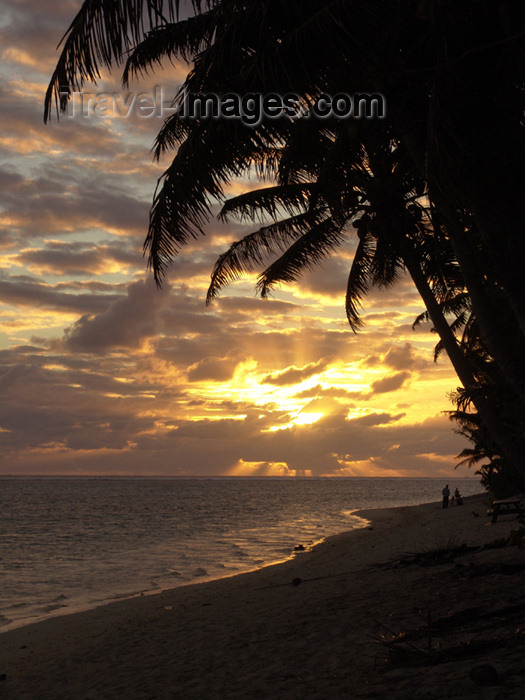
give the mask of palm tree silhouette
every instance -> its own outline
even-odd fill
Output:
[[[243,274],[258,268],[269,256],[280,255],[259,276],[257,289],[265,297],[276,283],[295,281],[304,270],[317,264],[356,229],[359,240],[349,274],[346,297],[346,312],[351,327],[356,332],[362,324],[359,309],[362,298],[373,286],[389,286],[395,283],[402,268],[408,271],[427,309],[426,313],[440,337],[438,351],[445,349],[459,378],[501,453],[509,463],[518,463],[525,448],[522,430],[511,430],[494,403],[494,386],[510,400],[514,392],[508,387],[503,393],[504,377],[489,377],[486,364],[478,368],[481,350],[477,326],[451,246],[443,239],[437,251],[428,212],[420,202],[419,187],[403,169],[403,148],[390,142],[378,145],[373,131],[364,150],[362,138],[351,162],[339,162],[339,174],[333,182],[325,172],[315,181],[305,182],[307,167],[304,154],[300,156],[301,182],[295,182],[290,156],[286,162],[286,176],[291,182],[237,196],[227,201],[220,215],[224,220],[236,214],[241,220],[256,218],[261,209],[276,218],[281,211],[287,211],[292,215],[259,229],[233,244],[216,262],[208,294],[208,302],[216,298],[223,286]],[[341,171],[343,164],[346,168],[347,186],[343,191],[353,190],[347,210],[342,204],[345,200],[336,188],[337,178],[342,186]],[[326,203],[338,191],[336,214]],[[312,171],[317,169],[316,149],[312,148]],[[467,328],[460,342],[455,335],[462,327]],[[455,319],[450,325],[447,316]]]
[[[262,294],[276,282],[294,278],[301,268],[315,263],[340,245],[347,221],[360,213],[358,250],[349,281],[347,312],[351,323],[358,323],[357,304],[372,282],[390,284],[402,263],[410,272],[449,354],[458,354],[456,367],[465,360],[442,313],[460,281],[466,287],[480,333],[507,384],[516,392],[520,413],[525,407],[525,364],[521,359],[525,341],[525,294],[521,269],[525,255],[524,102],[525,20],[514,0],[465,0],[461,7],[449,2],[382,0],[280,0],[193,0],[191,17],[183,18],[178,0],[90,0],[84,3],[66,34],[62,52],[47,93],[44,119],[49,119],[52,106],[65,110],[69,93],[99,76],[101,67],[119,65],[129,51],[124,72],[125,81],[164,60],[180,56],[194,63],[176,99],[179,109],[161,128],[155,144],[155,156],[178,148],[155,193],[145,246],[158,284],[183,244],[203,233],[213,202],[223,202],[229,181],[252,170],[296,190],[260,194],[244,200],[244,206],[257,208],[255,197],[266,198],[268,207],[293,206],[293,196],[309,201],[291,217],[259,230],[221,259],[213,274],[211,297],[225,278],[258,261],[265,248],[282,253],[259,280]],[[185,120],[181,114],[189,92],[292,93],[311,103],[323,94],[378,92],[386,95],[388,118],[364,123],[351,119],[339,130],[323,120],[264,120],[254,128],[234,120]],[[403,157],[402,173],[410,179],[413,201],[392,208],[392,194],[378,172],[361,195],[356,190],[371,166],[358,156],[368,138],[388,151],[392,142]],[[525,473],[525,457],[516,450],[521,438],[499,431],[498,445],[508,444],[516,469]],[[478,381],[466,367],[461,376],[466,388]],[[370,160],[381,152],[377,147],[365,149]],[[417,197],[429,200],[423,216]],[[300,187],[306,173],[310,189]]]

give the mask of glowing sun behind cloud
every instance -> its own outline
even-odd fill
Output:
[[[296,425],[308,425],[312,424],[316,422],[323,417],[324,414],[321,412],[311,412],[313,413],[306,412],[302,412],[292,420],[292,423]]]

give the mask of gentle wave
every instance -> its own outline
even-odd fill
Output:
[[[109,601],[245,571],[294,556],[326,537],[364,524],[351,513],[356,509],[408,505],[439,500],[443,484],[439,479],[28,479],[5,479],[1,479],[0,500],[3,522],[1,573],[4,582],[0,591],[0,625],[2,630],[53,615],[96,606]],[[458,479],[453,482],[465,496],[482,491],[476,479]]]

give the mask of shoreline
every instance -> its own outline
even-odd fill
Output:
[[[433,567],[394,565],[408,555],[453,545],[477,549],[486,543],[506,536],[518,526],[515,518],[505,518],[492,525],[486,514],[486,494],[466,497],[463,506],[443,510],[440,503],[353,511],[352,515],[366,519],[365,527],[330,536],[313,548],[286,561],[229,577],[184,585],[154,594],[123,599],[89,610],[57,616],[0,633],[0,674],[7,674],[0,687],[8,699],[85,698],[244,698],[254,696],[273,698],[379,697],[388,690],[389,697],[479,697],[479,691],[458,662],[439,684],[440,667],[429,669],[429,683],[421,696],[401,687],[406,678],[415,679],[414,669],[393,669],[384,663],[384,651],[378,641],[386,630],[421,622],[421,615],[413,612],[427,606],[433,615],[450,613],[473,605],[475,596],[511,600],[523,583],[523,573],[502,582],[501,576],[479,581],[462,580],[457,569],[482,560],[485,565],[502,558],[514,562],[525,559],[517,548],[472,551],[460,560]],[[444,694],[444,682],[450,692],[450,679],[457,671],[458,695]],[[512,672],[507,670],[506,698],[514,697]]]
[[[348,513],[359,509],[414,504],[435,500],[443,485],[435,478],[333,478],[313,479],[265,478],[200,480],[192,477],[179,484],[180,479],[169,479],[170,485],[148,478],[128,483],[129,479],[111,478],[107,486],[93,478],[81,479],[87,486],[78,483],[76,478],[62,484],[56,478],[42,488],[39,480],[11,480],[1,494],[6,516],[5,579],[1,597],[0,634],[47,618],[89,609],[117,600],[237,574],[291,558],[295,547],[302,544],[307,548],[325,537],[353,529],[358,521]],[[476,479],[459,479],[459,488],[466,496],[481,489]],[[247,511],[228,504],[246,493],[255,500]],[[199,515],[199,509],[185,505],[186,494],[193,494],[205,509],[206,515]],[[35,516],[28,520],[24,513],[24,498],[35,505]],[[147,510],[150,533],[141,530]],[[57,510],[48,506],[57,498]],[[268,505],[260,494],[268,494]],[[92,521],[95,525],[84,528],[84,524]],[[104,525],[99,533],[97,523]]]
[[[288,556],[283,555],[282,557],[255,567],[229,573],[219,576],[212,575],[181,583],[176,586],[170,586],[140,590],[134,593],[117,594],[112,597],[93,604],[84,604],[80,603],[73,605],[71,610],[61,609],[50,611],[46,614],[41,614],[37,617],[11,621],[0,627],[0,636],[25,627],[39,624],[60,617],[64,617],[84,613],[111,605],[115,603],[123,602],[161,594],[183,588],[221,581],[259,572],[268,568],[285,564],[308,554],[332,537],[344,536],[366,527],[370,521],[363,518],[363,524],[341,532],[328,535],[306,546],[304,550],[291,550]],[[350,517],[359,517],[356,510],[349,513]]]
[[[41,614],[37,617],[11,621],[0,628],[0,636],[21,628],[45,622],[52,619],[84,613],[118,603],[146,597],[160,595],[169,591],[235,578],[243,575],[256,573],[272,567],[288,563],[309,554],[332,538],[345,538],[355,532],[370,526],[371,518],[379,517],[381,512],[395,511],[399,508],[411,508],[417,506],[392,506],[384,508],[357,509],[349,511],[349,517],[361,519],[363,524],[357,524],[352,528],[328,535],[308,545],[303,552],[291,550],[288,556],[270,561],[260,566],[219,576],[208,576],[174,586],[169,586],[157,589],[140,590],[134,593],[118,595],[96,603],[86,604],[79,603],[72,606],[73,610],[61,609],[50,611],[46,614]]]
[[[87,612],[122,602],[158,595],[183,588],[221,581],[259,572],[268,568],[285,564],[308,554],[332,537],[344,536],[367,526],[368,521],[363,518],[363,524],[340,532],[328,535],[307,545],[304,550],[290,550],[288,556],[284,555],[266,563],[239,571],[235,571],[222,575],[207,575],[183,582],[178,585],[172,585],[159,588],[141,589],[136,592],[118,594],[106,599],[90,603],[78,603],[71,605],[72,609],[58,609],[43,613],[39,613],[38,616],[23,619],[13,620],[0,627],[0,636],[21,628],[39,624],[60,617],[65,617]],[[349,511],[349,516],[353,518],[358,517],[356,511]]]

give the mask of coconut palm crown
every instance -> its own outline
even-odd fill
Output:
[[[123,65],[125,83],[167,59],[189,61],[192,66],[175,100],[177,109],[159,131],[154,150],[156,156],[175,150],[175,156],[159,182],[154,198],[145,246],[156,280],[160,284],[174,256],[190,239],[204,234],[214,203],[223,203],[223,215],[266,213],[274,220],[227,250],[214,267],[208,300],[216,296],[225,282],[275,256],[259,280],[259,290],[264,296],[274,284],[296,279],[300,271],[335,251],[349,232],[358,231],[359,243],[349,278],[346,306],[351,327],[359,327],[359,301],[372,284],[391,284],[402,267],[409,269],[447,352],[457,353],[448,339],[452,326],[441,317],[467,298],[486,349],[517,398],[518,411],[525,411],[525,293],[521,267],[525,258],[524,95],[525,18],[516,0],[362,0],[192,0],[86,0],[64,37],[62,51],[46,97],[45,119],[66,108],[68,95],[99,76],[102,68]],[[317,119],[263,119],[255,127],[238,120],[185,119],[189,94],[244,94],[295,93],[307,108],[324,94],[382,93],[388,106],[386,118],[364,121],[351,117],[337,124]],[[253,170],[276,185],[225,204],[227,184]],[[494,426],[498,445],[510,444],[508,458],[525,474],[520,437]],[[462,383],[477,382],[474,370],[464,368]]]

